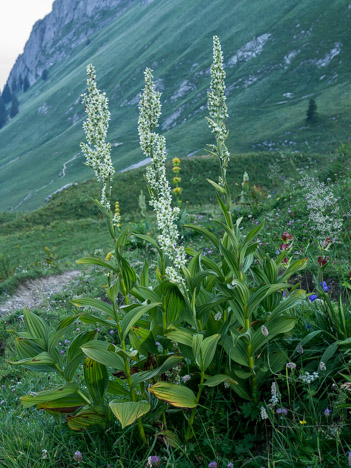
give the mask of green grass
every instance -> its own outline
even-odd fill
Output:
[[[230,116],[228,147],[234,153],[271,149],[289,152],[300,150],[310,152],[327,153],[350,136],[350,44],[348,38],[348,26],[351,14],[347,1],[305,0],[285,3],[274,0],[261,0],[233,2],[213,1],[204,6],[195,0],[161,0],[142,8],[138,1],[124,14],[93,37],[89,45],[82,44],[67,58],[51,67],[48,81],[40,80],[24,94],[19,95],[20,113],[0,131],[0,164],[1,170],[0,209],[31,209],[39,207],[48,195],[68,183],[87,179],[90,173],[82,165],[79,143],[83,138],[81,126],[84,114],[79,98],[84,89],[86,64],[92,62],[96,66],[99,85],[109,95],[112,117],[109,138],[112,143],[123,143],[112,150],[115,169],[120,170],[144,158],[137,144],[137,104],[129,104],[143,88],[143,70],[147,65],[155,69],[155,79],[163,79],[163,124],[175,111],[180,110],[175,127],[166,131],[169,155],[183,157],[191,153],[202,154],[210,139],[205,120],[206,91],[209,86],[209,76],[201,72],[208,70],[211,60],[212,34],[219,34],[226,62],[245,44],[267,32],[272,35],[258,56],[227,69],[228,104]],[[313,125],[306,125],[304,119],[310,95],[316,99],[320,119]],[[314,61],[324,58],[335,46],[336,41],[341,44],[341,52],[327,66],[318,68]],[[171,98],[186,79],[194,87],[177,100]],[[294,50],[299,52],[289,65],[285,66],[284,57]],[[45,102],[50,109],[47,115],[38,114],[38,109]],[[79,120],[73,126],[69,119],[75,114]],[[258,78],[253,84],[244,84],[250,77]],[[66,175],[61,174],[63,165],[68,160]],[[284,93],[292,93],[292,98],[284,98]]]

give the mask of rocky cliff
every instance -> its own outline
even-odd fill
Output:
[[[41,77],[44,70],[49,70],[53,64],[69,55],[73,49],[83,42],[88,40],[91,35],[122,14],[133,4],[141,0],[55,0],[51,12],[44,19],[37,21],[33,27],[30,37],[25,46],[24,51],[17,59],[9,75],[8,82],[12,89],[20,87],[26,77],[31,85]]]

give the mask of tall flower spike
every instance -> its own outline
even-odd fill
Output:
[[[230,158],[230,154],[225,144],[225,141],[227,137],[227,130],[224,122],[228,115],[225,92],[226,87],[225,82],[226,74],[223,65],[223,56],[220,42],[218,36],[213,36],[213,62],[211,66],[211,90],[208,94],[208,108],[210,116],[206,118],[210,128],[216,137],[217,145],[209,145],[210,151],[219,158],[222,173],[218,183],[223,186],[225,181],[226,171]]]
[[[145,87],[139,103],[139,112],[138,129],[140,141],[140,145],[146,157],[151,159],[151,163],[146,170],[146,177],[151,198],[150,203],[156,213],[157,224],[159,231],[158,240],[160,247],[163,252],[171,261],[172,265],[166,268],[166,274],[172,282],[182,285],[183,281],[180,272],[181,268],[185,263],[185,252],[183,247],[177,245],[179,235],[177,227],[175,223],[179,214],[179,207],[172,207],[172,201],[171,188],[166,177],[166,169],[165,164],[167,156],[165,137],[154,132],[153,129],[158,126],[158,120],[161,114],[160,92],[156,92],[151,69],[147,68],[144,73],[145,79]]]
[[[90,63],[87,67],[87,72],[88,76],[87,81],[88,93],[82,94],[82,101],[87,115],[87,119],[83,124],[83,128],[85,132],[87,143],[81,143],[81,149],[86,158],[86,165],[92,168],[98,181],[103,183],[101,198],[101,203],[105,208],[110,209],[109,194],[109,190],[111,179],[115,172],[110,155],[111,151],[111,144],[106,142],[106,138],[109,125],[110,115],[106,93],[102,93],[97,87],[95,69]]]

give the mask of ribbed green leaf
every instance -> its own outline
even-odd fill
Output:
[[[123,430],[126,426],[130,425],[149,411],[151,407],[150,403],[146,401],[130,402],[119,402],[118,400],[114,400],[109,403],[109,405],[113,413],[117,418],[120,422]]]
[[[91,264],[101,266],[110,270],[117,274],[119,273],[119,270],[116,268],[111,264],[98,258],[92,257],[84,257],[86,258],[82,258],[76,261],[76,263],[81,264]]]
[[[184,386],[172,384],[164,382],[158,382],[148,389],[151,394],[155,395],[159,399],[165,401],[173,406],[183,408],[192,408],[196,407],[196,398],[194,393],[188,388]]]
[[[46,402],[57,400],[77,393],[78,389],[78,384],[67,384],[62,386],[53,389],[31,394],[20,397],[20,399],[24,408],[28,408],[35,405]]]
[[[66,418],[67,424],[71,430],[78,431],[82,431],[97,426],[104,427],[106,424],[106,417],[104,414],[89,410],[87,410],[75,415],[68,415]]]
[[[160,303],[152,303],[154,304],[145,305],[141,305],[134,308],[124,316],[121,322],[121,326],[123,334],[124,339],[125,338],[129,331],[133,326],[143,315],[147,313],[151,310],[160,305]]]
[[[214,387],[223,383],[231,384],[233,385],[237,384],[237,380],[236,382],[232,377],[222,374],[217,374],[217,375],[209,377],[203,384],[203,386]]]
[[[74,298],[71,302],[73,305],[79,308],[83,308],[88,307],[106,314],[110,317],[114,317],[114,311],[112,306],[103,301],[97,299],[89,298]]]
[[[124,361],[122,357],[115,352],[109,350],[110,344],[106,342],[94,340],[84,344],[81,348],[84,354],[103,365],[114,368],[120,370],[124,372],[125,370]]]
[[[84,375],[85,383],[92,398],[93,402],[97,405],[101,403],[104,397],[108,384],[108,373],[105,365],[98,363],[100,362],[95,361],[88,357],[85,359],[84,366]]]

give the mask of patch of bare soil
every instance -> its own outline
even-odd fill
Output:
[[[11,312],[25,308],[32,309],[38,308],[40,305],[52,295],[59,292],[81,274],[81,272],[76,270],[71,271],[59,275],[55,275],[27,281],[20,286],[14,295],[9,298],[6,302],[0,304],[0,316]]]

